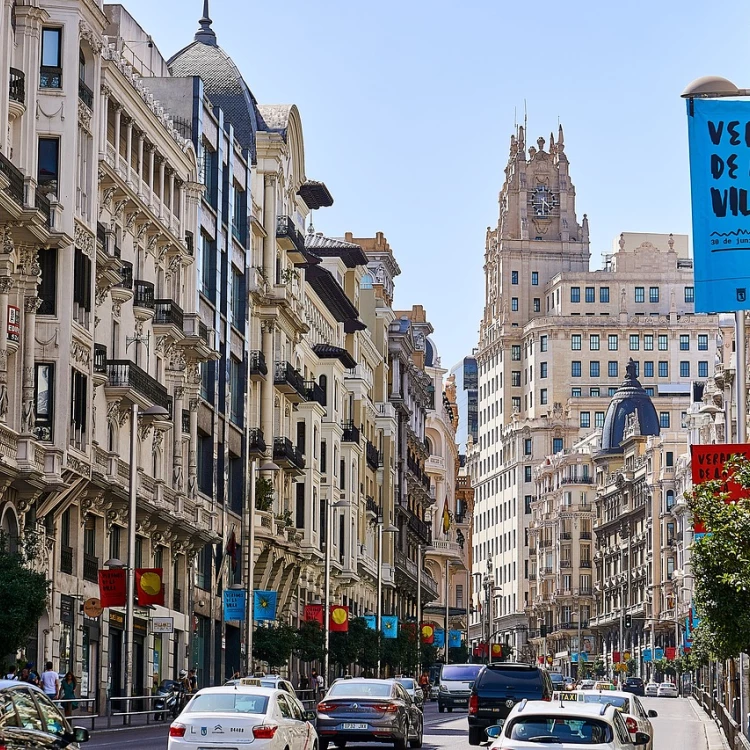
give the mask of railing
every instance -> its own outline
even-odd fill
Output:
[[[259,350],[254,350],[249,352],[249,367],[250,375],[267,375],[268,370],[263,352]]]
[[[544,549],[545,548],[549,548],[553,546],[552,540],[547,540],[543,539],[539,541],[539,547]]]
[[[62,67],[44,66],[40,66],[40,77],[39,88],[43,88],[58,89],[62,88]]]
[[[542,576],[551,575],[553,572],[553,568],[549,567],[543,567],[539,569],[539,574]]]
[[[93,92],[84,81],[79,79],[78,86],[78,98],[91,110],[93,110],[94,97]]]
[[[366,459],[367,463],[373,470],[377,470],[381,462],[380,453],[375,445],[368,440],[366,440]]]
[[[107,347],[101,344],[94,344],[94,354],[93,369],[95,373],[106,373]]]
[[[153,309],[155,304],[154,295],[154,284],[150,282],[136,279],[134,282],[134,297],[133,304],[134,306]]]
[[[17,102],[23,105],[25,104],[25,76],[24,72],[16,68],[10,67],[9,84],[9,96],[10,100]]]
[[[99,562],[97,557],[84,553],[83,560],[83,580],[96,583],[98,582],[98,576]]]
[[[306,397],[306,391],[305,382],[302,375],[296,370],[292,366],[289,362],[280,361],[275,363],[274,380],[274,384],[280,386],[286,385],[292,388],[301,396]]]
[[[294,446],[289,438],[283,437],[278,437],[274,439],[274,448],[273,457],[275,461],[284,461],[300,469],[304,469],[305,465],[305,458]]]
[[[431,544],[431,528],[427,523],[420,519],[414,514],[410,512],[408,520],[408,528],[414,533],[426,544]]]
[[[184,314],[182,308],[170,299],[159,299],[154,301],[155,316],[153,322],[154,324],[173,325],[183,331],[184,323]]]
[[[306,395],[307,401],[313,401],[318,403],[322,406],[326,406],[326,390],[314,380],[306,381],[305,382]]]
[[[186,434],[190,433],[190,414],[189,410],[183,409],[182,412],[182,432]]]
[[[252,452],[265,452],[266,446],[262,429],[258,428],[251,428],[249,431],[249,450]]]
[[[572,566],[572,561],[570,560],[561,560],[560,563],[560,568],[571,568]]]
[[[381,510],[379,505],[375,501],[372,497],[366,495],[366,511],[373,513],[377,517],[379,517]]]
[[[570,484],[593,484],[595,478],[588,476],[584,476],[582,477],[568,477],[562,479],[561,484],[565,485]]]
[[[343,442],[355,443],[359,444],[360,440],[360,430],[351,421],[342,423],[343,434],[342,439]]]
[[[589,570],[592,566],[592,561],[589,559],[585,559],[580,561],[580,567],[583,568],[589,568]]]
[[[305,244],[304,237],[297,229],[292,219],[288,216],[278,216],[276,226],[276,235],[277,239],[288,239],[301,254],[305,249]]]
[[[131,388],[143,396],[153,404],[169,409],[170,405],[170,399],[166,388],[134,363],[128,360],[107,360],[106,367],[109,387],[118,387]]]
[[[61,572],[73,575],[73,548],[63,545],[61,548],[61,557],[60,564]]]
[[[133,290],[133,263],[126,261],[121,261],[122,264],[120,269],[120,273],[122,280],[121,282],[115,285],[116,287]]]
[[[20,207],[24,208],[24,199],[25,195],[24,184],[24,177],[22,173],[4,154],[0,153],[0,171],[9,182],[6,192],[11,196]]]
[[[107,252],[106,232],[106,228],[101,222],[97,222],[97,228],[96,237],[97,241],[101,246],[103,251]]]
[[[560,540],[571,540],[572,538],[572,533],[570,532],[561,532],[559,536]]]
[[[583,540],[591,540],[592,538],[592,532],[588,531],[584,531],[580,532],[580,539]]]
[[[711,717],[721,724],[721,728],[728,743],[729,747],[733,749],[737,747],[744,748],[748,745],[743,741],[743,737],[741,725],[731,716],[727,707],[711,694],[697,686],[693,686],[692,693],[695,699]]]

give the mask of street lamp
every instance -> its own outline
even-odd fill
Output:
[[[161,428],[168,429],[172,424],[167,421],[170,413],[163,407],[154,404],[139,413],[139,405],[134,402],[131,407],[129,498],[128,529],[127,586],[125,633],[125,695],[128,699],[133,696],[134,638],[134,610],[136,594],[135,585],[137,503],[137,487],[138,471],[137,460],[139,423],[145,427],[152,425],[156,422],[162,422]],[[107,563],[118,563],[122,566],[119,560],[113,559]],[[130,701],[127,701],[127,711],[130,711]]]
[[[378,539],[377,576],[377,621],[376,625],[379,640],[381,636],[382,612],[382,551],[383,533],[396,533],[400,530],[389,522],[387,526],[384,526],[384,520],[382,512],[382,508],[379,508],[377,517]],[[377,672],[377,676],[379,679],[381,669],[380,646],[378,649]]]
[[[258,458],[252,458],[248,491],[249,499],[247,503],[248,509],[248,545],[247,584],[246,649],[246,675],[250,676],[252,672],[253,659],[252,655],[254,630],[254,559],[255,529],[256,475],[258,470],[257,466]],[[260,467],[260,472],[275,473],[281,469],[270,459],[267,459]],[[246,430],[248,437],[251,430]]]

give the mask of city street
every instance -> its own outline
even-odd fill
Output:
[[[646,708],[656,710],[659,715],[653,722],[655,733],[654,750],[671,750],[676,747],[682,750],[709,750],[701,718],[691,703],[685,699],[645,698],[642,702]],[[466,713],[438,714],[436,703],[429,703],[425,712],[425,748],[432,750],[469,750]],[[133,729],[114,732],[96,732],[85,748],[138,748],[142,750],[165,750],[167,746],[167,727],[162,725],[158,727]],[[360,750],[379,750],[383,745],[363,745],[355,746]]]

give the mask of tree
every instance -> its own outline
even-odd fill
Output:
[[[322,661],[325,656],[325,632],[317,621],[303,621],[296,633],[296,642],[294,648],[295,655],[303,662]]]
[[[0,602],[4,602],[0,609],[0,655],[9,655],[14,654],[25,645],[36,629],[38,620],[45,612],[51,583],[44,575],[31,569],[31,564],[39,559],[42,554],[41,545],[36,535],[27,533],[21,540],[11,539],[4,534],[0,534]]]
[[[700,519],[708,533],[694,543],[691,553],[691,565],[695,575],[695,604],[701,619],[694,637],[694,646],[699,658],[715,657],[721,659],[733,658],[750,649],[750,512],[750,497],[730,501],[724,481],[714,480],[696,485],[686,497],[694,519]],[[741,456],[734,456],[726,463],[726,475],[743,488],[750,491],[750,461]]]
[[[376,666],[378,657],[378,634],[367,626],[366,621],[362,618],[354,618],[349,621],[347,632],[334,632],[330,634],[330,659],[332,663],[344,668],[351,664],[357,663],[364,669],[371,669]]]
[[[281,624],[255,628],[253,642],[253,656],[258,660],[267,662],[271,668],[281,667],[286,665],[297,642],[297,634],[294,628],[289,625],[281,623]]]
[[[449,647],[449,658],[451,663],[457,664],[466,663],[468,659],[469,651],[466,645],[463,644],[458,647]]]

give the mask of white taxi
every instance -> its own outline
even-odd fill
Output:
[[[524,700],[514,706],[502,726],[491,726],[486,731],[492,741],[491,750],[538,750],[541,744],[554,746],[555,750],[579,750],[586,748],[601,750],[629,750],[646,745],[649,739],[647,735],[639,732],[635,738],[631,738],[621,714],[614,706],[585,703],[581,701],[560,702],[530,701]]]
[[[198,691],[170,727],[168,750],[225,750],[252,743],[253,750],[316,750],[318,743],[317,733],[308,719],[315,715],[305,711],[297,698],[284,691],[247,684],[236,685],[207,688]]]
[[[609,704],[618,709],[622,715],[630,735],[634,739],[637,732],[647,734],[651,739],[645,746],[645,750],[653,750],[653,729],[650,719],[658,716],[657,712],[653,710],[646,710],[638,698],[631,693],[613,690],[593,691],[583,691],[579,690],[570,692],[553,692],[553,702],[566,701],[576,701],[585,703],[602,705]]]

